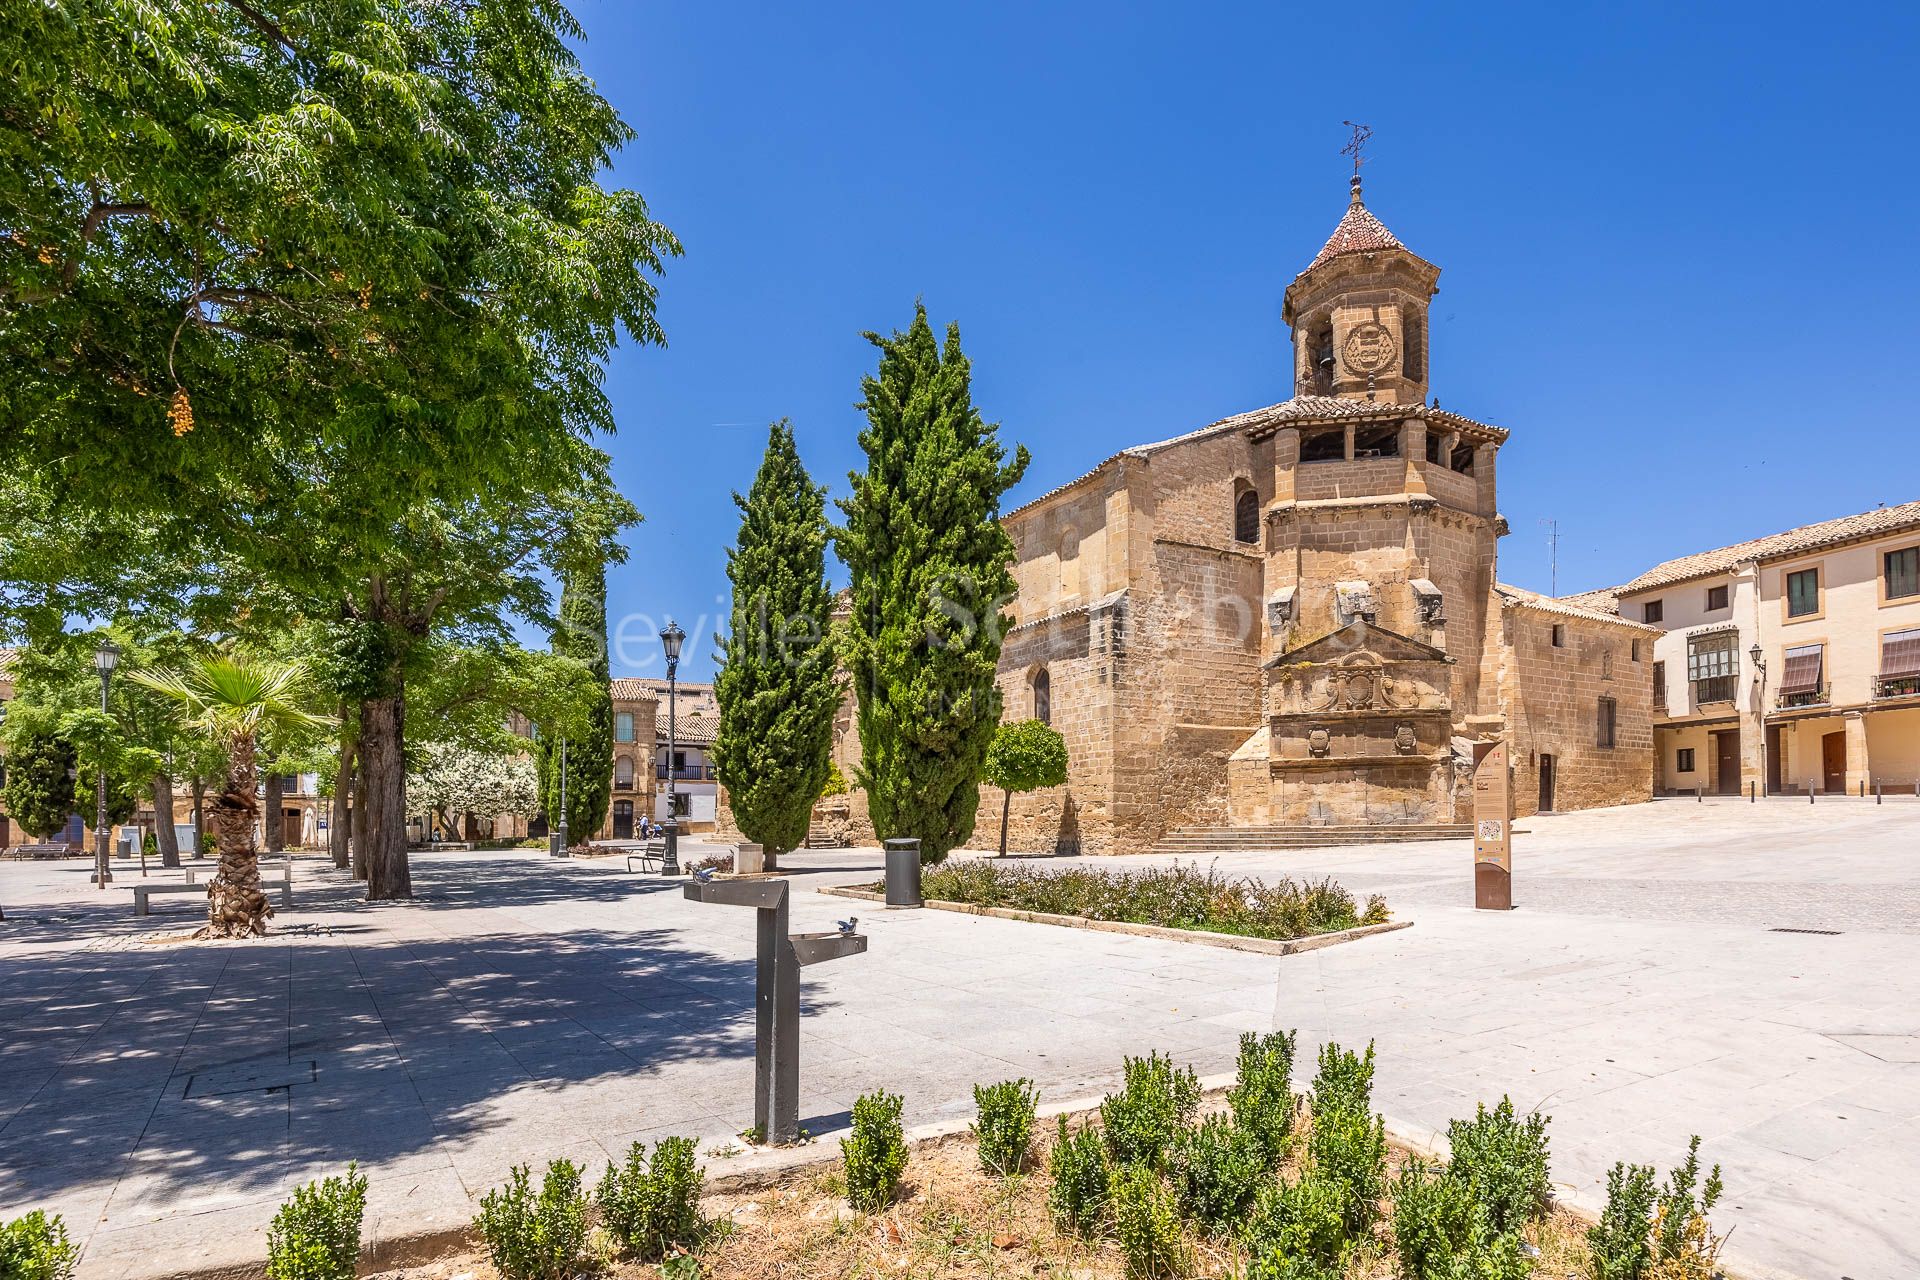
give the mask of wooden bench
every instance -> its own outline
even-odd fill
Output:
[[[627,859],[627,871],[632,872],[636,861],[640,862],[642,871],[658,873],[665,848],[665,842],[663,836],[646,840],[640,849],[629,853]]]

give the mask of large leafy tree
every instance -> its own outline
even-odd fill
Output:
[[[772,426],[762,463],[747,496],[733,495],[742,516],[736,547],[729,552],[727,573],[732,584],[731,618],[715,689],[721,720],[713,751],[717,771],[742,832],[776,856],[804,843],[812,806],[828,780],[833,721],[840,697],[830,625],[832,596],[825,577],[826,526],[823,488],[814,485],[799,458],[790,425],[783,421]]]
[[[122,0],[46,0],[0,31],[0,348],[10,375],[0,387],[0,469],[36,554],[32,587],[9,605],[48,617],[123,578],[165,586],[150,564],[185,566],[196,600],[224,604],[223,635],[263,625],[250,588],[280,592],[297,619],[326,622],[352,637],[334,694],[354,729],[355,835],[373,898],[406,896],[404,753],[407,685],[427,641],[501,630],[505,613],[550,622],[542,581],[564,512],[614,500],[594,433],[613,428],[600,372],[618,333],[657,343],[654,276],[679,246],[633,192],[603,189],[598,179],[630,132],[579,69],[570,45],[581,34],[562,6],[530,0],[299,0],[155,5]],[[128,531],[90,561],[60,553],[70,530]]]
[[[570,838],[586,840],[598,830],[606,816],[612,792],[614,730],[606,615],[606,573],[604,560],[589,556],[581,563],[569,567],[563,587],[556,629],[551,637],[551,653],[586,665],[595,684],[583,714],[569,723],[547,724],[539,739],[539,809],[552,817],[561,813],[560,743],[565,740],[565,809]]]
[[[161,669],[130,672],[130,680],[178,703],[185,724],[218,740],[225,750],[229,768],[212,814],[220,854],[217,875],[208,884],[209,920],[198,937],[233,937],[263,934],[272,909],[260,883],[254,825],[259,812],[256,746],[262,734],[302,724],[324,726],[325,718],[308,710],[313,696],[305,683],[306,671],[302,664],[216,653],[176,670]]]
[[[936,341],[923,305],[906,332],[866,335],[881,351],[877,371],[863,380],[867,470],[850,476],[854,494],[839,504],[847,520],[835,539],[852,578],[847,661],[854,683],[862,756],[857,779],[868,793],[871,818],[881,838],[918,837],[924,858],[937,862],[971,835],[976,817],[980,771],[1001,710],[994,677],[1007,620],[1001,610],[1013,596],[1012,541],[998,522],[1000,497],[1019,479],[1029,460],[1023,445],[1007,463],[994,426],[985,422],[970,399],[970,369],[956,325],[949,325],[944,345]]]
[[[0,786],[0,798],[10,816],[27,832],[47,839],[60,831],[77,808],[74,774],[78,761],[74,745],[60,733],[51,717],[29,717],[15,712],[7,726],[4,786]]]
[[[994,733],[984,764],[982,779],[1003,791],[1003,810],[1000,823],[999,856],[1006,856],[1011,798],[1013,794],[1064,784],[1067,780],[1068,752],[1063,736],[1039,719],[1027,720],[1000,724]]]

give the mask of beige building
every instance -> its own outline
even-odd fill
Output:
[[[1656,629],[1497,583],[1497,461],[1508,431],[1429,404],[1429,307],[1440,269],[1409,251],[1364,205],[1356,177],[1350,202],[1328,242],[1284,292],[1293,398],[1112,455],[1078,478],[1008,513],[1018,591],[998,673],[1007,717],[1050,721],[1069,742],[1069,784],[1015,799],[1015,846],[1117,853],[1150,849],[1172,829],[1457,824],[1470,817],[1466,770],[1475,741],[1512,739],[1520,812],[1646,799],[1651,794],[1651,651]],[[846,835],[871,839],[859,793],[829,805]],[[836,758],[847,771],[859,755],[849,712],[836,739]],[[1000,809],[1000,794],[983,787],[980,844]]]
[[[1668,561],[1618,588],[1577,599],[1665,629],[1655,647],[1656,785],[1664,792],[1792,794],[1912,789],[1920,773],[1920,501],[1878,509]]]
[[[664,679],[616,678],[611,682],[614,716],[614,777],[607,817],[597,837],[631,839],[642,814],[663,822],[674,811],[687,831],[709,831],[715,828],[719,789],[710,755],[718,725],[718,706],[710,682],[675,682],[674,738],[669,759],[668,684]],[[667,784],[670,770],[673,778],[673,802],[670,810]]]

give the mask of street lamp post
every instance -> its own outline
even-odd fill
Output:
[[[551,852],[553,856],[565,856],[570,846],[568,833],[566,791],[567,777],[567,739],[563,735],[560,740],[560,761],[559,818],[554,837],[555,844]]]
[[[668,815],[663,828],[664,843],[661,867],[662,875],[678,875],[680,871],[677,857],[678,819],[676,800],[675,757],[677,745],[676,708],[676,688],[677,666],[685,633],[670,619],[660,635],[666,660],[669,689],[669,735],[666,762],[667,777]]]
[[[96,818],[95,827],[96,867],[95,884],[103,888],[112,881],[109,859],[109,841],[107,805],[107,774],[104,753],[96,779]],[[96,650],[93,661],[101,682],[101,711],[104,718],[108,712],[108,695],[111,676],[118,663],[121,650],[109,640],[103,640]]]

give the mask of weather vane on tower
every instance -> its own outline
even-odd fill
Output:
[[[1346,119],[1343,123],[1352,130],[1350,141],[1342,149],[1342,154],[1351,156],[1353,160],[1353,173],[1351,181],[1352,197],[1355,203],[1359,203],[1361,187],[1361,167],[1365,160],[1363,153],[1366,144],[1374,132],[1369,126]]]

